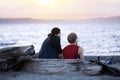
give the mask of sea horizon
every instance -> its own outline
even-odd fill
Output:
[[[0,22],[0,48],[16,46],[33,45],[35,46],[35,50],[37,54],[38,53],[41,47],[42,43],[47,36],[50,32],[50,30],[54,27],[58,27],[61,29],[62,37],[61,35],[61,40],[62,48],[63,48],[70,43],[67,42],[67,36],[70,32],[74,32],[77,33],[78,37],[78,44],[82,47],[83,47],[85,55],[120,55],[120,22],[118,21],[112,21],[114,22],[109,21],[105,22],[106,21],[88,21],[84,22],[78,21],[74,21],[70,20],[72,21],[61,21],[43,22],[22,22],[7,22],[9,23],[3,22],[5,23]]]

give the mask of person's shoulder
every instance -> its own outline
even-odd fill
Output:
[[[63,50],[69,47],[71,45],[68,45],[64,47]]]
[[[49,40],[47,37],[43,42],[43,43],[47,43]]]
[[[84,49],[80,46],[77,46],[82,49]]]
[[[80,48],[78,46],[74,45],[70,45],[72,44],[65,46],[64,49],[69,48],[67,49],[77,48],[75,47]]]
[[[44,41],[47,41],[48,40],[48,36],[47,39],[46,37]]]
[[[81,47],[77,45],[76,45],[73,46],[79,48]]]
[[[79,46],[79,50],[82,51],[83,51],[83,48]]]
[[[55,37],[56,40],[60,40],[60,37],[56,36]]]

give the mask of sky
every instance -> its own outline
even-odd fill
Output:
[[[90,18],[105,17],[120,16],[120,0],[0,0],[0,18],[30,18],[47,19],[85,19]]]

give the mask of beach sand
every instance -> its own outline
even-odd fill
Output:
[[[21,72],[23,71],[17,72],[10,71],[8,72],[0,72],[0,80],[120,80],[120,77],[116,77],[105,75],[90,76],[82,73],[80,72],[74,72],[62,74],[41,74],[35,73],[25,72]]]

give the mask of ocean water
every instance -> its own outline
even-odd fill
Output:
[[[92,22],[74,22],[64,21],[62,22],[53,22],[29,23],[20,23],[0,24],[0,48],[7,47],[15,46],[19,46],[34,45],[36,53],[40,50],[42,43],[47,36],[50,32],[53,27],[59,27],[61,30],[62,35],[61,36],[61,40],[62,48],[63,48],[70,43],[67,42],[67,35],[71,32],[75,32],[78,36],[78,45],[82,47],[84,50],[84,54],[87,55],[97,55],[95,56],[102,55],[120,55],[120,23],[114,22],[115,23],[111,23],[105,22],[107,23],[100,22],[96,23]]]

